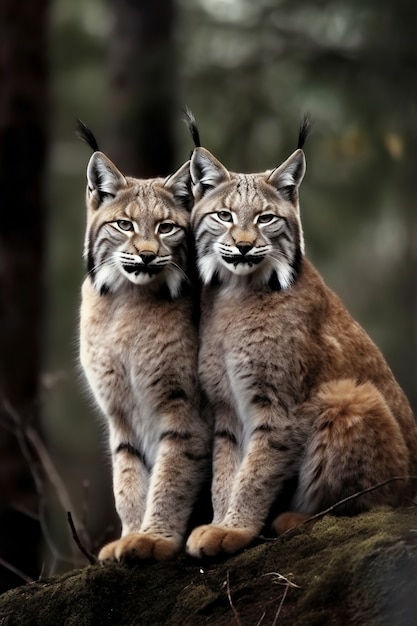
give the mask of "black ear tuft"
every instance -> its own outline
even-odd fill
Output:
[[[187,106],[184,111],[184,121],[187,127],[190,132],[194,142],[195,147],[201,147],[200,135],[199,132],[196,120],[191,110]]]
[[[77,122],[77,127],[75,133],[77,137],[88,144],[94,152],[99,151],[98,144],[95,137],[93,133],[82,121],[78,119]]]
[[[310,114],[307,112],[304,116],[300,126],[299,132],[297,149],[301,149],[303,146],[311,131],[312,125],[312,120]]]

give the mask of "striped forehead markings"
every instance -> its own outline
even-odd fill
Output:
[[[227,198],[230,209],[233,210],[236,208],[243,208],[251,210],[261,202],[263,206],[266,204],[262,193],[259,193],[259,187],[257,177],[256,175],[239,174],[235,188],[230,191]]]
[[[165,199],[162,194],[158,193],[151,184],[138,187],[135,195],[135,199],[128,203],[124,208],[125,213],[133,220],[139,219],[153,218],[157,221],[163,220],[168,218],[170,214],[169,208],[166,204]]]

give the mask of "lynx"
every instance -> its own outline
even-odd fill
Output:
[[[190,164],[195,202],[190,222],[196,238],[198,266],[203,284],[201,308],[199,375],[215,419],[212,496],[214,515],[212,523],[194,529],[187,542],[187,552],[196,557],[234,552],[245,547],[260,533],[274,506],[282,512],[272,523],[279,534],[350,495],[387,481],[386,485],[350,500],[335,510],[336,514],[354,515],[377,505],[399,506],[415,487],[410,477],[417,474],[417,428],[407,400],[378,348],[349,313],[305,256],[299,205],[299,188],[305,173],[305,156],[301,149],[307,131],[303,126],[299,148],[278,167],[265,173],[245,174],[229,172],[207,149],[196,146]],[[288,505],[284,497],[285,487],[294,484]]]
[[[124,176],[104,154],[96,150],[90,159],[87,170],[87,223],[84,252],[88,273],[83,285],[80,321],[80,358],[91,390],[108,423],[115,503],[122,525],[122,538],[103,546],[99,554],[99,560],[140,558],[170,559],[181,549],[188,521],[210,457],[208,428],[200,416],[197,371],[197,333],[187,274],[187,234],[189,230],[189,163],[185,164],[170,177],[144,180]],[[84,128],[84,137],[94,149],[98,146]]]

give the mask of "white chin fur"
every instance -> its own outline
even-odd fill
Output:
[[[258,270],[263,263],[257,265],[248,263],[244,263],[232,264],[228,263],[221,259],[223,266],[233,274],[241,276],[246,276],[251,274]]]
[[[123,288],[127,280],[131,283],[140,286],[147,286],[159,279],[159,283],[165,283],[169,290],[172,298],[176,298],[180,294],[184,277],[183,273],[177,270],[171,266],[167,266],[163,271],[156,275],[150,275],[141,273],[137,275],[133,273],[129,274],[121,268],[115,268],[114,266],[102,268],[97,272],[94,282],[95,288],[100,292],[103,287],[114,293]]]
[[[152,274],[152,275],[145,273],[139,272],[141,273],[130,273],[126,272],[122,267],[121,272],[124,277],[134,284],[139,285],[145,285],[149,284],[155,280],[159,274]]]
[[[268,258],[258,265],[240,264],[236,266],[224,262],[221,257],[215,254],[211,254],[203,257],[198,261],[199,269],[202,280],[205,284],[209,284],[216,274],[223,284],[238,285],[239,277],[243,277],[248,276],[251,283],[254,285],[260,286],[268,283],[273,272],[276,272],[280,284],[282,289],[290,287],[293,282],[293,271],[290,265],[286,262]]]
[[[124,279],[120,272],[114,264],[107,264],[100,267],[95,274],[94,279],[94,285],[96,290],[100,292],[102,288],[106,288],[112,292],[116,291],[123,283]]]

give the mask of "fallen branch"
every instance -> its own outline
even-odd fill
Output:
[[[72,536],[76,544],[81,552],[87,559],[91,565],[97,564],[98,559],[85,548],[81,542],[77,533],[72,517],[71,512],[67,511],[67,519],[72,532]]]

